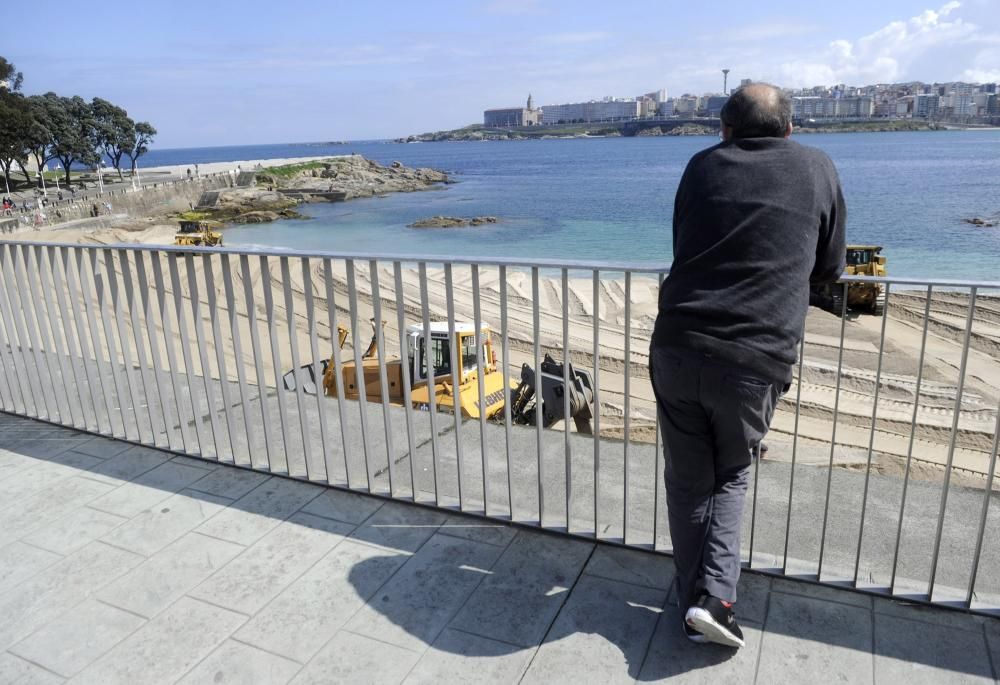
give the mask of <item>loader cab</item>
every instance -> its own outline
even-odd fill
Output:
[[[449,335],[448,322],[432,322],[430,326],[430,353],[427,355],[426,340],[422,323],[407,327],[408,355],[407,365],[412,384],[425,383],[428,379],[427,360],[432,364],[433,378],[437,381],[451,382],[452,376],[452,340]],[[456,323],[454,343],[458,347],[461,366],[460,381],[464,385],[476,371],[478,359],[474,325],[469,323]],[[490,373],[496,370],[496,359],[490,338],[490,329],[486,324],[482,324],[480,330],[480,341],[483,347],[482,356],[485,363],[485,372]]]
[[[885,275],[886,258],[879,255],[883,247],[871,245],[848,245],[846,256],[846,273],[854,275],[865,275],[878,276]]]

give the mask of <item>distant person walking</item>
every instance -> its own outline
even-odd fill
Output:
[[[780,90],[766,84],[752,84],[735,92],[721,111],[722,142],[692,157],[677,189],[673,218],[673,265],[659,292],[659,309],[650,349],[650,373],[658,408],[665,454],[665,482],[679,598],[686,613],[683,628],[690,640],[743,647],[744,641],[733,610],[740,571],[740,532],[752,454],[766,434],[778,397],[789,388],[809,302],[809,283],[835,282],[845,267],[845,206],[835,166],[823,152],[791,142],[790,101]]]

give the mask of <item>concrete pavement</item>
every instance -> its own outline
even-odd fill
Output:
[[[0,683],[116,683],[541,682],[768,682],[995,683],[1000,659],[1000,620],[938,609],[917,607],[838,589],[744,573],[737,606],[749,645],[739,652],[688,643],[680,631],[680,611],[670,598],[671,568],[669,557],[538,532],[193,459],[8,415],[0,415]]]

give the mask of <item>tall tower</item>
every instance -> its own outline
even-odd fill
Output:
[[[727,86],[728,74],[731,70],[727,68],[722,70],[724,77],[724,82],[723,95],[727,95]]]
[[[529,95],[527,101],[527,108],[530,112],[534,109],[533,104],[533,99],[531,94],[529,92]]]

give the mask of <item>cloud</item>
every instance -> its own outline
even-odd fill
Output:
[[[588,44],[603,41],[609,37],[608,33],[601,31],[592,31],[590,32],[560,33],[542,35],[537,37],[537,42],[550,45],[561,45]]]
[[[953,15],[962,3],[952,0],[936,10],[928,9],[908,19],[893,21],[874,32],[853,41],[841,39],[830,42],[820,59],[790,60],[780,64],[777,75],[781,83],[788,86],[804,86],[841,83],[862,84],[899,81],[908,78],[922,78],[922,74],[911,74],[910,69],[914,63],[939,49],[993,40],[976,25]]]
[[[964,80],[976,82],[1000,82],[1000,48],[989,48],[979,52],[974,59],[972,67],[965,70],[962,75]]]
[[[801,36],[814,32],[819,28],[813,24],[790,21],[768,21],[730,28],[718,33],[710,34],[703,36],[703,40],[709,40],[715,43],[720,41],[739,42],[749,42]]]
[[[482,5],[481,9],[484,13],[498,15],[516,16],[542,14],[542,9],[538,0],[493,0]]]

